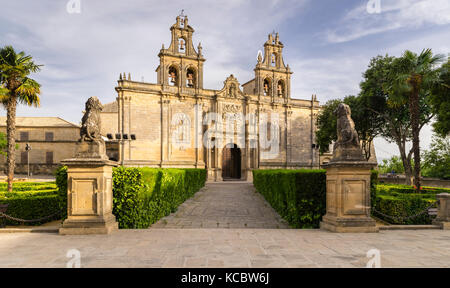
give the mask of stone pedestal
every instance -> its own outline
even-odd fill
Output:
[[[64,222],[59,231],[60,234],[65,235],[98,234],[108,234],[118,229],[118,224],[112,212],[113,201],[112,188],[112,168],[118,164],[112,161],[102,159],[102,156],[97,158],[76,158],[63,161],[64,165],[68,166],[68,217]]]
[[[320,227],[323,229],[335,232],[353,232],[357,233],[364,232],[379,232],[375,222],[370,216],[370,182],[371,170],[375,165],[364,161],[334,161],[324,167],[327,171],[326,178],[326,214],[323,218]]]
[[[433,219],[433,224],[441,227],[441,229],[446,230],[450,230],[450,194],[448,193],[444,193],[436,195],[437,200],[439,200],[438,212],[437,216],[434,221]]]

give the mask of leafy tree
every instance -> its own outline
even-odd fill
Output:
[[[434,87],[432,99],[433,110],[436,115],[436,122],[433,124],[434,130],[436,133],[443,137],[450,135],[450,57],[447,62],[443,64],[440,70],[439,83]]]
[[[420,102],[426,102],[430,100],[431,92],[438,81],[439,77],[439,70],[434,67],[443,60],[443,55],[437,55],[433,56],[431,49],[425,49],[418,55],[408,50],[401,57],[394,60],[388,74],[387,90],[390,96],[390,100],[394,105],[404,106],[405,102],[408,104],[411,128],[414,159],[414,183],[419,194],[420,192],[420,172],[421,168],[420,161],[420,145],[421,115]]]
[[[14,175],[15,161],[15,155],[14,151],[15,145],[15,136],[16,128],[15,124],[16,118],[16,111],[17,103],[20,103],[35,107],[39,106],[40,84],[27,76],[31,73],[38,72],[41,65],[36,65],[33,61],[32,57],[23,52],[17,53],[12,46],[6,46],[0,50],[0,101],[5,107],[7,111],[7,171],[8,191],[12,192],[12,183]]]
[[[337,140],[337,133],[336,129],[337,125],[337,118],[335,112],[339,104],[344,101],[337,99],[326,101],[326,104],[321,107],[321,110],[317,118],[316,140],[319,146],[320,153],[328,152],[329,146],[332,142]]]
[[[380,165],[379,163],[379,168],[380,172],[385,174],[393,172],[398,173],[404,173],[404,169],[402,161],[400,157],[396,156],[393,156],[389,159],[383,159],[382,163]]]
[[[379,135],[386,139],[389,142],[397,144],[404,169],[406,177],[406,184],[412,185],[413,168],[411,159],[415,147],[407,151],[406,145],[413,139],[410,111],[408,108],[408,89],[401,85],[401,79],[407,79],[404,75],[406,70],[401,67],[406,64],[394,57],[386,55],[372,58],[367,70],[363,74],[363,80],[360,85],[361,89],[360,96],[367,109],[376,114]],[[423,126],[430,122],[434,115],[431,108],[428,86],[422,86],[418,104],[419,112],[418,127],[415,128],[419,133]],[[426,76],[427,85],[430,82]]]
[[[434,137],[431,145],[431,149],[423,153],[423,176],[427,177],[431,177],[445,179],[450,179],[450,137]]]

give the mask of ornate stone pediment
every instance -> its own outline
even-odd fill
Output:
[[[219,96],[229,98],[241,99],[245,99],[245,95],[243,93],[240,89],[240,85],[238,81],[234,76],[232,73],[224,82],[224,87],[218,93]]]

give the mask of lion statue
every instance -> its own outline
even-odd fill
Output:
[[[101,123],[100,114],[101,110],[102,112],[103,107],[97,97],[90,97],[87,101],[85,105],[85,112],[82,118],[82,122],[80,132],[80,142],[84,142],[86,141],[91,142],[96,141],[100,141],[102,140],[100,132]]]
[[[351,110],[349,106],[345,104],[341,103],[338,107],[335,112],[337,116],[337,140],[334,145],[333,157],[334,161],[358,161],[363,160],[362,150],[361,149],[358,134],[355,128],[355,124],[351,117]]]
[[[345,104],[341,103],[338,107],[336,111],[337,119],[337,137],[338,135],[337,143],[340,143],[342,145],[348,145],[359,146],[359,138],[355,126],[354,122],[351,117],[351,110],[349,106]]]

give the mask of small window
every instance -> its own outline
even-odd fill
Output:
[[[50,152],[46,152],[46,164],[51,164],[55,163],[53,161],[53,151],[48,151]]]
[[[29,132],[20,132],[20,141],[29,141]]]
[[[21,154],[21,164],[27,164],[28,156],[27,157],[28,152],[24,151],[22,151]]]
[[[46,142],[50,142],[54,141],[54,133],[52,132],[46,132],[45,135],[45,140]]]

